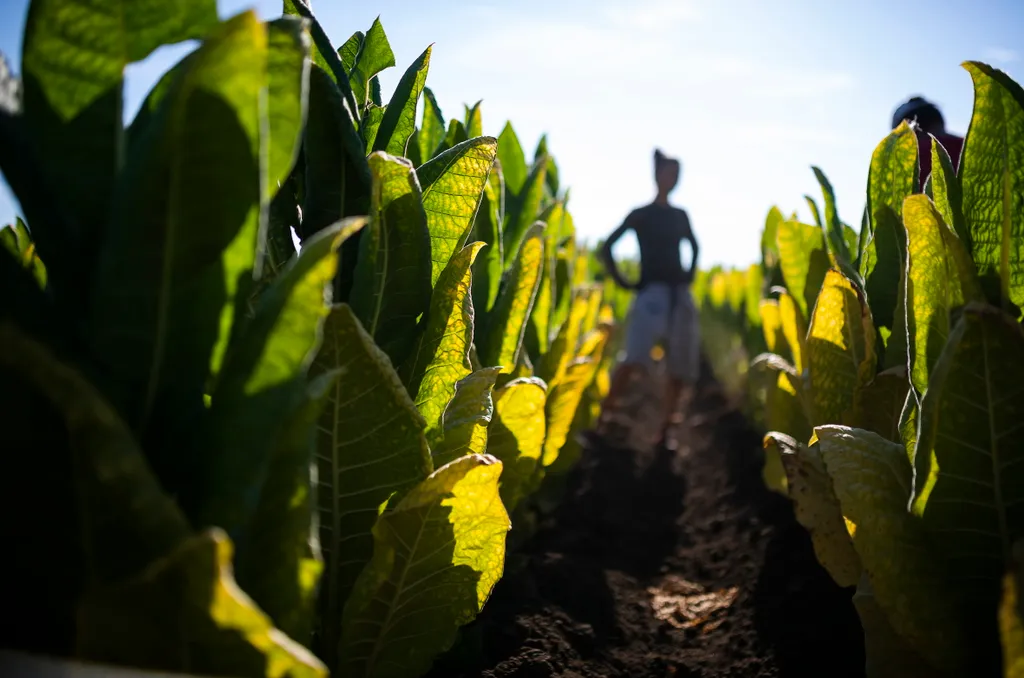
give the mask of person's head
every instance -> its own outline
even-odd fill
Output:
[[[675,188],[678,182],[680,171],[680,164],[678,160],[665,156],[661,151],[656,149],[654,155],[655,180],[660,193],[667,194]]]
[[[915,121],[924,132],[935,134],[945,132],[944,118],[936,105],[919,96],[914,96],[897,108],[893,115],[892,128],[894,129],[904,120]]]

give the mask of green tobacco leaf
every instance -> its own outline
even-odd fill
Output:
[[[748,327],[756,328],[760,325],[761,317],[759,305],[762,297],[764,281],[763,272],[760,264],[751,264],[746,272],[745,278],[745,293],[744,306],[746,313]]]
[[[339,638],[342,608],[359,574],[374,552],[371,530],[382,507],[428,476],[433,469],[424,433],[425,424],[386,355],[379,350],[347,305],[336,306],[325,324],[325,339],[314,369],[319,374],[342,369],[342,376],[336,381],[320,421],[317,453],[319,485],[317,489],[319,512],[320,539],[325,571],[320,587],[323,644],[329,655],[335,650]],[[327,656],[328,665],[336,665],[334,656]]]
[[[423,329],[402,369],[404,381],[426,423],[426,438],[432,448],[439,444],[444,436],[443,416],[446,408],[456,392],[456,384],[470,374],[469,349],[473,342],[474,316],[471,293],[471,268],[482,244],[475,243],[464,248],[453,257],[437,281]]]
[[[435,283],[454,253],[463,248],[474,220],[496,153],[496,140],[489,137],[480,137],[459,144],[436,156],[418,168],[417,173],[423,194],[423,205],[426,212],[431,241],[431,256],[432,264],[431,285]]]
[[[854,549],[844,518],[824,464],[819,445],[807,446],[784,434],[769,433],[765,441],[766,447],[770,441],[778,448],[787,480],[788,493],[793,502],[796,520],[810,532],[815,554],[818,560],[840,586],[846,587],[856,585],[861,575],[861,563]]]
[[[883,609],[878,603],[867,574],[863,572],[852,600],[859,616],[864,634],[865,656],[865,678],[942,678],[945,674],[927,663],[893,628]]]
[[[267,76],[268,161],[267,177],[269,184],[268,198],[272,198],[291,173],[299,153],[302,133],[305,125],[308,89],[310,42],[301,22],[293,17],[284,17],[267,24],[268,38]]]
[[[511,373],[518,361],[526,329],[540,283],[545,257],[544,232],[545,225],[539,221],[530,230],[519,248],[511,270],[507,273],[484,334],[477,343],[481,359],[487,365],[502,367],[503,373]]]
[[[520,194],[525,183],[529,169],[526,163],[524,152],[517,136],[510,122],[507,122],[498,138],[497,155],[502,167],[505,178],[505,185],[508,192],[512,197]]]
[[[803,374],[806,364],[807,345],[806,347],[807,329],[806,316],[801,312],[796,298],[787,292],[780,292],[779,297],[779,310],[782,332],[793,364],[798,375]]]
[[[118,396],[133,427],[144,434],[150,431],[159,401],[165,414],[186,420],[202,407],[201,399],[208,377],[218,372],[238,309],[247,300],[247,280],[251,280],[261,208],[261,112],[267,54],[267,31],[252,13],[245,13],[219,26],[189,60],[159,105],[155,120],[129,154],[117,188],[117,198],[96,274],[95,297],[105,301],[92,309],[93,350],[112,381],[124,389]]]
[[[971,254],[990,302],[1007,300],[1018,306],[1024,306],[1024,254],[1017,245],[1024,237],[1024,203],[1022,189],[1024,185],[1024,90],[1003,72],[978,62],[965,62],[964,66],[972,76],[975,90],[974,112],[963,150],[960,167],[964,219],[970,236]]]
[[[971,305],[963,312],[935,366],[920,412],[913,509],[941,545],[940,555],[950,563],[952,582],[964,596],[978,603],[978,609],[996,609],[1003,564],[1009,557],[1013,539],[1024,529],[1024,468],[1022,450],[1015,435],[1024,414],[1020,385],[1024,376],[1024,337],[1018,324],[989,307]]]
[[[483,128],[481,106],[482,101],[478,101],[472,108],[465,106],[465,119],[464,123],[466,127],[469,138],[473,138],[483,136]]]
[[[48,223],[33,223],[47,255],[49,246],[67,253],[50,263],[74,267],[75,284],[88,287],[88,276],[110,213],[116,180],[124,155],[122,124],[123,74],[128,64],[146,59],[158,46],[203,37],[218,21],[215,0],[185,0],[173,3],[150,0],[138,2],[115,1],[98,5],[71,3],[60,0],[34,0],[29,6],[22,47],[23,92],[22,99],[23,115],[45,180],[74,224],[74,233],[47,233]],[[42,242],[48,237],[70,237],[70,241]]]
[[[456,384],[454,396],[448,404],[443,414],[443,440],[431,450],[435,465],[439,467],[465,455],[474,454],[482,454],[488,451],[488,428],[493,416],[492,391],[501,369],[494,367],[479,369],[461,380]]]
[[[538,374],[550,387],[558,383],[564,377],[569,365],[577,356],[577,350],[585,320],[590,310],[590,297],[593,293],[589,288],[576,289],[572,297],[571,306],[567,320],[563,323],[548,352],[543,356],[538,368]]]
[[[540,465],[546,433],[546,418],[545,411],[547,387],[539,378],[528,377],[513,380],[493,392],[494,410],[488,432],[488,453],[499,459],[503,465],[500,488],[501,498],[508,511],[513,511],[525,494]]]
[[[384,150],[393,155],[402,156],[406,155],[406,146],[416,127],[416,113],[418,102],[426,80],[432,48],[428,47],[413,63],[402,76],[387,107],[372,147],[376,150]]]
[[[556,267],[558,244],[558,236],[561,232],[565,213],[561,202],[556,202],[548,208],[543,216],[546,223],[545,232],[545,255],[537,295],[529,319],[526,338],[527,351],[532,355],[541,356],[548,352],[551,339],[551,322],[556,294]]]
[[[905,296],[910,375],[911,381],[918,393],[924,393],[928,384],[928,376],[944,347],[949,333],[949,319],[951,311],[969,301],[979,301],[981,292],[975,276],[974,265],[962,243],[948,227],[931,201],[923,194],[907,197],[903,207],[903,219],[907,234],[907,248],[908,258]]]
[[[964,621],[951,601],[937,558],[930,550],[927,536],[920,521],[906,510],[913,488],[913,474],[902,445],[886,440],[871,432],[839,426],[824,426],[815,429],[824,463],[852,535],[854,546],[868,576],[877,602],[897,633],[934,666],[954,675],[967,675]]]
[[[418,317],[427,311],[431,297],[430,237],[427,228],[427,218],[421,202],[421,192],[413,167],[407,160],[375,151],[368,159],[372,177],[370,221],[360,240],[359,249],[350,304],[365,329],[396,364],[400,364],[412,342]]]
[[[311,382],[295,412],[290,415],[274,443],[265,482],[261,490],[256,511],[251,522],[244,530],[245,538],[237,544],[237,553],[234,560],[235,575],[239,584],[282,631],[306,646],[311,643],[316,612],[316,593],[323,566],[314,529],[314,473],[317,426],[329,394],[333,392],[339,371],[320,375]]]
[[[960,182],[948,153],[942,145],[932,138],[931,146],[932,188],[934,202],[945,223],[950,226],[959,238],[967,251],[971,252],[971,236],[964,219],[963,208],[963,196]]]
[[[360,136],[363,146],[368,149],[374,148],[380,127],[386,113],[386,108],[370,103],[364,112],[360,128]]]
[[[547,429],[542,460],[543,467],[551,466],[556,460],[569,435],[571,426],[585,390],[593,381],[598,370],[608,336],[606,332],[598,331],[599,340],[578,359],[569,364],[563,378],[551,386],[546,405]]]
[[[219,526],[237,540],[257,509],[258,491],[266,477],[273,447],[288,419],[279,414],[291,412],[305,395],[305,375],[321,343],[323,322],[330,309],[331,282],[337,270],[337,248],[363,226],[364,218],[357,218],[323,231],[310,241],[260,298],[252,318],[236,327],[222,372],[212,394],[208,428],[202,442],[199,458],[181,472],[188,478],[199,478],[204,495],[198,498],[195,524]]]
[[[520,192],[515,198],[508,201],[505,223],[503,225],[503,247],[506,259],[505,264],[506,269],[512,265],[512,259],[527,236],[530,229],[540,216],[541,204],[544,197],[544,186],[547,168],[546,158],[536,163],[530,171]]]
[[[318,66],[314,60],[309,79],[309,100],[303,152],[305,160],[302,211],[302,227],[298,234],[303,239],[348,215],[367,214],[370,180],[364,144],[351,113],[346,109],[343,95],[332,80],[329,72]]]
[[[759,302],[758,309],[762,331],[768,351],[777,353],[783,350],[786,340],[783,334],[779,303],[776,299],[764,299]]]
[[[370,86],[370,80],[380,72],[396,65],[395,56],[378,16],[361,40],[360,48],[349,71],[349,82],[356,101],[360,106],[365,106],[369,102]]]
[[[213,675],[274,675],[295,678],[327,677],[327,668],[310,652],[280,632],[237,585],[232,576],[232,544],[223,532],[214,528],[189,539],[128,581],[89,592],[81,603],[79,615],[80,631],[76,655],[83,660],[158,670]]]
[[[819,208],[815,200],[810,195],[804,195],[804,198],[808,205],[815,225],[820,228],[824,228],[823,222]]]
[[[319,22],[314,15],[307,0],[283,0],[284,14],[302,17],[308,21],[313,44],[311,54],[313,65],[321,70],[335,85],[334,91],[339,95],[340,100],[339,104],[343,107],[346,115],[353,123],[358,120],[359,110],[348,80],[347,73],[339,56]]]
[[[778,226],[777,244],[780,255],[780,263],[786,287],[797,303],[803,317],[809,317],[829,266],[825,241],[820,228],[794,221],[782,221]]]
[[[431,88],[425,86],[423,90],[424,105],[422,121],[419,131],[418,141],[420,146],[420,154],[422,162],[426,162],[432,158],[444,140],[446,128],[444,119]]]
[[[875,345],[875,332],[870,311],[859,292],[845,276],[833,269],[828,272],[810,323],[807,338],[807,365],[811,390],[811,421],[815,426],[832,423],[846,423],[850,420],[860,390],[874,377],[876,364]]]
[[[498,481],[503,464],[486,454],[463,457],[441,468],[411,491],[394,509],[383,513],[374,528],[374,553],[345,609],[345,623],[340,649],[340,673],[347,676],[373,678],[399,678],[426,673],[436,656],[454,644],[458,628],[474,619],[487,600],[504,567],[505,539],[511,523],[498,495]]]
[[[366,36],[362,31],[356,31],[337,51],[343,67],[344,72],[351,74]]]
[[[504,217],[504,185],[500,165],[496,162],[488,177],[474,224],[473,240],[483,242],[486,246],[474,264],[473,279],[473,294],[474,306],[481,319],[485,318],[493,307],[499,293],[504,263],[502,239],[502,221]]]
[[[780,253],[777,240],[779,226],[785,219],[782,213],[777,207],[773,206],[767,215],[764,229],[762,233],[761,246],[762,262],[766,269],[770,270],[779,264],[780,257]]]
[[[822,190],[825,208],[824,221],[818,221],[824,231],[829,250],[835,259],[848,263],[852,263],[853,259],[847,247],[843,225],[838,216],[835,197],[833,189],[825,174],[818,167],[811,167]]]
[[[894,315],[897,304],[897,289],[905,268],[906,234],[902,224],[903,201],[918,190],[919,182],[918,144],[916,134],[905,121],[878,145],[873,153],[868,183],[868,201],[869,227],[860,261],[860,273],[865,282],[867,295],[876,324],[880,327],[894,328]]]
[[[23,267],[30,271],[41,289],[47,289],[47,273],[45,265],[39,255],[34,242],[24,222],[19,216],[13,226],[0,228],[0,242]]]
[[[167,553],[188,536],[188,523],[172,499],[163,492],[127,426],[91,384],[73,368],[60,362],[44,346],[7,321],[0,323],[0,366],[8,375],[14,374],[48,402],[63,420],[75,468],[73,491],[78,501],[76,514],[81,524],[87,580],[97,585],[108,585],[137,574],[149,563]]]
[[[855,406],[853,421],[857,427],[871,431],[892,442],[901,442],[900,422],[910,386],[907,375],[907,369],[903,366],[898,366],[879,373],[866,385],[861,390]]]

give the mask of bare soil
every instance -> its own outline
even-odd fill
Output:
[[[582,460],[566,478],[561,502],[508,557],[505,574],[480,617],[464,629],[460,642],[434,666],[431,678],[670,677],[758,676],[864,678],[864,652],[861,628],[851,601],[852,590],[840,589],[816,562],[807,532],[796,522],[788,500],[767,490],[761,480],[762,452],[760,434],[721,396],[714,383],[705,378],[679,432],[679,449],[630,450],[599,442],[585,447]]]

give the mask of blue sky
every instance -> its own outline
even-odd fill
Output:
[[[888,4],[878,0],[845,3],[814,0],[578,0],[436,0],[432,2],[312,0],[315,11],[336,45],[380,16],[400,64],[381,76],[386,97],[408,64],[431,42],[435,46],[428,79],[447,118],[462,114],[462,106],[483,99],[485,133],[496,135],[510,119],[530,152],[544,131],[572,193],[571,208],[581,237],[592,242],[612,230],[631,209],[652,199],[651,155],[655,145],[682,160],[684,176],[672,199],[688,210],[701,246],[701,264],[747,265],[758,258],[758,234],[772,204],[810,219],[802,195],[820,196],[810,166],[821,166],[835,186],[841,218],[858,228],[871,152],[888,130],[891,113],[905,98],[918,93],[940,104],[950,131],[964,135],[972,112],[972,85],[960,62],[980,59],[1024,80],[1024,2],[1013,0]],[[128,71],[126,101],[130,115],[157,77],[189,48],[180,46],[163,49]],[[11,58],[17,71],[27,0],[1,0],[0,50]],[[279,14],[279,0],[218,0],[222,17],[252,6],[264,18]],[[5,185],[0,193],[0,222],[9,222],[18,210]]]

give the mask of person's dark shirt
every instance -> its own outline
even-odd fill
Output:
[[[680,245],[683,240],[690,240],[692,249],[691,268],[695,263],[697,248],[687,213],[683,210],[672,206],[653,203],[632,211],[624,221],[611,235],[604,246],[605,257],[611,269],[611,273],[622,286],[629,286],[621,278],[611,258],[611,247],[630,228],[635,232],[639,245],[641,264],[640,279],[636,287],[642,288],[652,283],[685,284],[692,282],[692,271],[684,268],[681,260]]]

